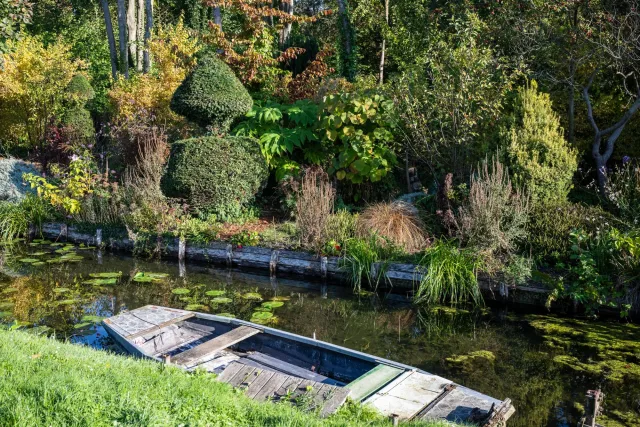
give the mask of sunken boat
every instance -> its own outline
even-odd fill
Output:
[[[158,306],[149,305],[105,319],[103,323],[106,330],[124,349],[133,355],[175,365],[187,370],[204,369],[217,375],[218,380],[242,389],[251,399],[277,401],[281,400],[304,401],[308,408],[316,410],[324,417],[339,409],[347,399],[371,406],[385,416],[398,420],[438,419],[454,422],[464,422],[486,427],[504,425],[515,411],[509,398],[501,401],[416,368],[325,342],[237,319]]]

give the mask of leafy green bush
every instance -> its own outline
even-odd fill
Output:
[[[71,102],[79,106],[84,106],[87,102],[91,100],[95,97],[95,93],[88,79],[84,75],[80,74],[75,74],[77,75],[73,76],[66,89],[71,96]]]
[[[536,82],[532,81],[528,87],[519,89],[513,118],[514,122],[509,135],[510,142],[507,149],[514,181],[519,185],[526,188],[534,201],[565,200],[572,187],[572,180],[577,167],[577,154],[564,139],[563,132],[558,114],[553,111],[549,94],[538,92]]]
[[[89,111],[82,107],[75,107],[66,111],[63,120],[64,125],[72,141],[77,138],[82,140],[93,137],[95,133],[94,125]]]
[[[202,126],[211,126],[225,132],[235,119],[247,113],[252,107],[252,98],[230,68],[213,54],[208,54],[199,59],[198,65],[193,70],[176,90],[171,101],[171,110]]]
[[[547,204],[538,204],[533,206],[527,225],[527,245],[535,256],[539,258],[551,257],[556,258],[566,257],[570,248],[569,239],[570,233],[575,229],[582,229],[591,234],[599,228],[618,225],[620,221],[599,207],[588,206],[566,202],[552,202]]]
[[[273,102],[256,102],[244,121],[233,130],[235,134],[241,136],[248,136],[258,138],[263,154],[269,164],[276,172],[276,179],[280,180],[289,175],[297,175],[301,164],[320,164],[327,156],[326,150],[322,145],[316,129],[318,120],[319,106],[305,99],[291,104],[285,105]]]
[[[378,182],[389,173],[397,161],[396,157],[392,149],[394,138],[392,131],[395,126],[395,122],[393,102],[382,95],[375,93],[365,92],[361,93],[345,93],[325,97],[323,108],[323,117],[320,125],[324,132],[324,139],[328,145],[333,145],[335,154],[331,167],[328,172],[335,175],[339,180],[346,179],[356,184],[366,181]]]
[[[242,211],[258,192],[268,176],[268,170],[266,162],[255,139],[243,137],[203,137],[179,141],[173,144],[167,170],[161,184],[167,197],[186,198],[188,202],[200,215],[215,214],[221,220],[227,220],[241,215]]]
[[[425,270],[414,296],[414,301],[418,303],[435,304],[443,302],[448,302],[455,304],[470,301],[478,305],[483,303],[477,280],[477,272],[481,265],[481,259],[469,249],[460,249],[450,241],[439,240],[426,250],[424,256],[419,263]]]

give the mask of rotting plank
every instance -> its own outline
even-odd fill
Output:
[[[278,374],[273,377],[264,387],[253,396],[253,399],[259,401],[263,401],[273,397],[276,391],[291,377],[288,375]]]
[[[195,316],[194,312],[186,315],[174,318],[170,320],[166,321],[146,330],[140,331],[130,335],[126,336],[125,339],[132,340],[138,337],[153,333],[163,328],[171,325],[188,319]]]
[[[173,358],[172,363],[179,365],[186,366],[192,365],[220,351],[261,332],[259,329],[247,326],[240,326],[226,333],[212,339],[206,342],[177,355]]]
[[[257,378],[251,383],[246,391],[246,394],[248,397],[253,399],[261,390],[276,374],[274,371],[266,370],[262,369]]]
[[[273,357],[265,354],[256,352],[249,355],[247,359],[258,363],[263,366],[285,374],[292,375],[317,382],[326,383],[336,385],[337,382],[322,375]]]
[[[472,392],[462,387],[458,387],[450,392],[446,397],[439,402],[427,413],[421,419],[442,419],[455,422],[465,421],[471,414],[474,408],[478,408],[484,412],[488,413],[493,402],[483,398],[480,394]]]
[[[320,412],[322,417],[325,417],[333,413],[339,409],[344,403],[349,395],[350,391],[345,388],[334,387],[328,396]]]
[[[115,316],[105,320],[105,323],[117,326],[120,330],[124,331],[123,337],[135,333],[139,331],[148,329],[156,325],[145,321],[130,314],[130,312],[126,312]]]
[[[345,388],[351,390],[350,397],[357,402],[361,401],[371,395],[396,378],[404,372],[402,369],[380,364],[375,367],[347,385]]]
[[[248,366],[244,366],[229,382],[229,384],[235,387],[239,387],[244,384],[249,378],[251,374],[256,368]]]
[[[242,364],[235,362],[231,362],[217,378],[218,381],[224,382],[228,383],[238,372],[243,366]]]
[[[290,375],[289,379],[284,382],[279,389],[275,392],[275,396],[278,400],[282,400],[286,396],[290,395],[295,391],[297,387],[303,380],[303,379],[291,376]]]

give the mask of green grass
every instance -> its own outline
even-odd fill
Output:
[[[215,381],[213,375],[197,373],[190,374],[174,367],[167,367],[158,363],[120,356],[17,331],[0,330],[0,426],[111,426],[118,425],[153,426],[201,425],[222,426],[391,426],[390,422],[357,405],[346,405],[336,414],[324,420],[311,413],[304,412],[287,403],[259,403],[252,401],[230,386]],[[411,423],[427,427],[443,427],[447,424],[438,422]]]

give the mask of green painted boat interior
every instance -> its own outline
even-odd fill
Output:
[[[582,415],[587,390],[601,387],[606,396],[603,416],[597,422],[605,426],[640,426],[640,326],[616,319],[600,320],[561,317],[544,311],[528,312],[520,307],[500,306],[477,309],[445,306],[415,307],[399,295],[364,293],[355,296],[351,289],[325,284],[266,277],[235,270],[187,265],[185,274],[181,278],[179,266],[173,262],[149,261],[105,253],[100,258],[94,249],[42,241],[35,245],[4,248],[0,260],[0,322],[5,328],[19,329],[105,350],[123,353],[100,324],[104,318],[150,304],[234,317],[325,341],[419,368],[498,399],[511,398],[517,411],[509,422],[509,427],[552,426],[556,427],[575,426]],[[379,365],[350,385],[360,398],[364,398],[397,372]]]
[[[373,394],[387,384],[400,375],[404,370],[386,365],[380,364],[374,368],[347,385],[347,388],[351,389],[351,398],[356,401],[361,401]]]

